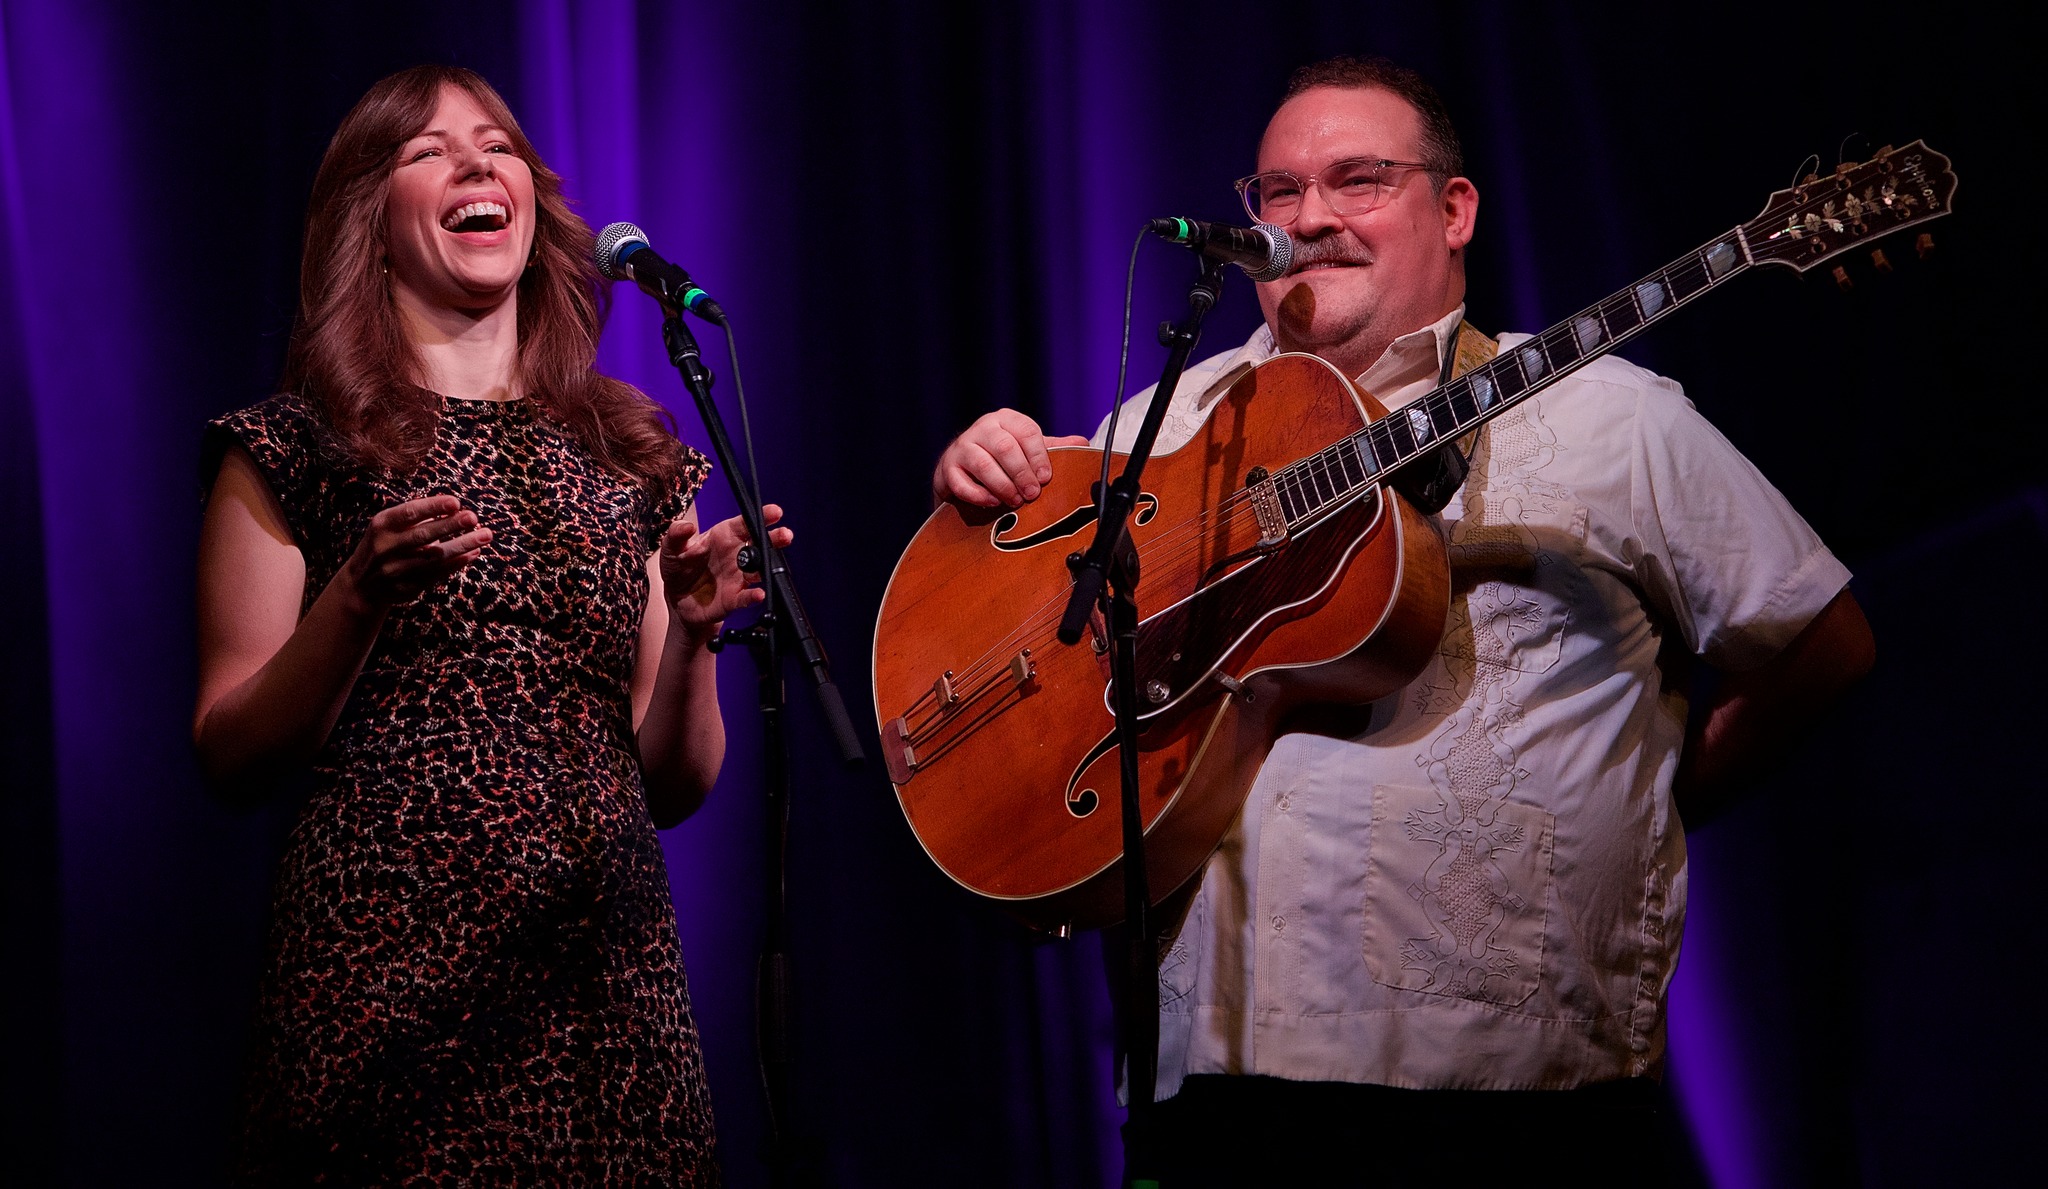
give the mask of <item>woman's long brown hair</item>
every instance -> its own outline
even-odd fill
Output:
[[[569,208],[559,177],[543,163],[498,93],[481,76],[462,68],[430,65],[408,69],[378,81],[344,118],[319,167],[309,204],[301,277],[300,313],[288,349],[282,387],[310,399],[344,451],[362,464],[400,474],[414,468],[431,449],[439,416],[439,398],[419,385],[422,360],[401,324],[385,270],[386,200],[398,150],[428,126],[444,85],[462,89],[507,133],[518,156],[531,168],[536,203],[535,256],[518,285],[518,371],[525,391],[603,465],[655,493],[674,480],[680,465],[668,413],[632,386],[595,372],[593,365],[605,310],[590,227]]]

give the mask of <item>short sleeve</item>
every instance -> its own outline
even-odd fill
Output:
[[[1636,530],[1662,565],[1649,578],[1692,649],[1717,667],[1738,671],[1761,665],[1788,644],[1846,585],[1850,574],[1773,484],[1672,387],[1640,391],[1632,495]]]
[[[208,422],[202,442],[199,479],[202,501],[209,496],[229,448],[239,445],[252,457],[282,509],[295,539],[303,543],[307,538],[306,517],[320,449],[318,425],[304,399],[292,394],[282,394]]]
[[[676,445],[679,465],[667,488],[651,506],[644,532],[643,545],[645,552],[651,553],[658,549],[662,538],[670,525],[693,505],[695,497],[711,470],[710,461],[697,450],[679,441]]]

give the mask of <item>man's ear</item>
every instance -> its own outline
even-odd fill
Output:
[[[1468,244],[1473,236],[1479,199],[1477,189],[1469,179],[1462,177],[1453,177],[1444,184],[1441,199],[1441,208],[1444,219],[1447,245],[1451,251],[1458,251]]]

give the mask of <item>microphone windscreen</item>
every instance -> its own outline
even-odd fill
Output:
[[[612,280],[630,280],[629,273],[618,263],[628,244],[636,243],[643,247],[651,247],[644,232],[631,222],[614,222],[605,227],[597,238],[594,253],[596,265],[601,275]]]
[[[1291,238],[1285,230],[1272,224],[1263,222],[1255,225],[1255,230],[1265,235],[1272,243],[1272,252],[1267,266],[1257,270],[1246,269],[1249,278],[1256,282],[1265,282],[1279,279],[1287,274],[1291,265],[1294,250]]]

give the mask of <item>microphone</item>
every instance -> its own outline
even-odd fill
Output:
[[[608,279],[633,281],[644,291],[668,307],[685,309],[720,327],[727,326],[725,314],[717,302],[696,285],[684,269],[667,261],[652,249],[644,232],[630,222],[615,222],[604,228],[596,240],[595,259],[599,272]]]
[[[1251,229],[1175,217],[1151,220],[1146,229],[1152,233],[1195,250],[1212,259],[1238,266],[1256,283],[1277,280],[1288,272],[1293,254],[1292,240],[1283,229],[1268,223],[1260,223]]]

